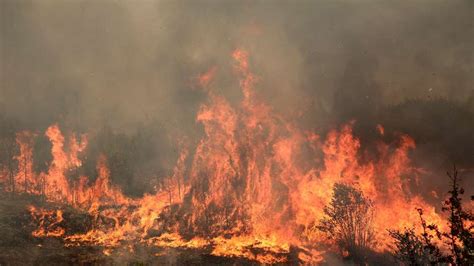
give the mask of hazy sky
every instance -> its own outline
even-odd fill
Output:
[[[128,127],[138,122],[157,120],[171,127],[182,129],[194,126],[194,118],[198,105],[205,99],[203,93],[193,89],[193,78],[214,66],[218,69],[214,88],[231,99],[239,99],[240,93],[232,69],[231,51],[238,47],[247,49],[251,56],[251,69],[261,78],[257,89],[278,111],[294,112],[296,108],[304,108],[316,119],[345,106],[337,106],[335,98],[344,95],[350,101],[357,102],[369,97],[373,98],[371,104],[393,104],[412,98],[445,97],[462,103],[473,102],[473,9],[473,1],[442,1],[438,0],[396,1],[210,1],[197,0],[177,1],[118,1],[4,0],[0,2],[1,16],[1,45],[0,110],[23,121],[32,127],[43,127],[55,121],[82,127],[94,127],[106,121],[119,128]]]

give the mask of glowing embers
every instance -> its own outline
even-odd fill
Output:
[[[65,234],[65,229],[63,228],[61,223],[64,221],[63,216],[63,211],[59,209],[53,210],[46,210],[42,208],[37,209],[37,208],[33,206],[29,206],[29,210],[35,224],[37,224],[37,228],[31,233],[35,237],[61,237]]]
[[[279,243],[273,238],[254,238],[251,236],[244,236],[227,238],[220,236],[212,239],[194,238],[185,241],[179,234],[164,234],[158,237],[154,237],[150,238],[145,241],[148,245],[165,248],[200,249],[209,250],[210,255],[234,258],[243,258],[257,261],[263,263],[270,263],[287,262],[290,255],[290,248],[288,243]]]

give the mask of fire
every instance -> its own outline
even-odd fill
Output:
[[[57,125],[52,125],[47,129],[45,134],[51,142],[52,146],[51,152],[53,159],[47,173],[42,173],[45,183],[45,195],[52,200],[66,200],[68,203],[72,201],[72,195],[66,175],[66,171],[74,169],[82,165],[77,155],[85,149],[87,142],[86,136],[82,136],[81,142],[79,143],[74,135],[70,140],[69,154],[64,149],[64,145],[65,139]]]
[[[385,136],[385,130],[383,126],[379,124],[376,126],[376,128],[379,134],[383,136],[384,134]]]
[[[48,128],[46,134],[52,145],[53,160],[47,172],[36,175],[32,168],[32,133],[18,133],[17,140],[20,146],[19,171],[15,179],[20,186],[24,180],[26,192],[42,194],[50,201],[66,203],[88,214],[94,226],[86,233],[66,234],[62,226],[62,210],[50,211],[30,207],[30,212],[39,227],[32,234],[37,237],[51,236],[62,237],[67,245],[96,245],[113,248],[130,241],[156,247],[191,248],[206,248],[215,256],[248,258],[262,263],[288,262],[291,252],[296,252],[299,260],[306,263],[315,263],[323,261],[321,245],[332,244],[315,227],[323,216],[323,207],[330,202],[333,184],[344,183],[357,187],[373,202],[375,211],[374,226],[377,244],[374,249],[381,251],[389,249],[387,228],[402,229],[418,222],[417,208],[423,208],[427,220],[441,224],[442,218],[408,183],[411,178],[417,178],[418,173],[411,163],[409,154],[416,146],[414,140],[406,135],[399,134],[396,143],[377,143],[377,156],[368,155],[352,132],[353,121],[332,130],[324,137],[306,131],[275,113],[270,106],[260,100],[254,89],[258,78],[250,71],[249,54],[243,50],[235,50],[232,55],[236,62],[235,66],[243,96],[242,102],[236,107],[209,87],[216,72],[214,67],[198,79],[208,96],[208,101],[200,107],[196,120],[203,125],[205,135],[192,153],[183,148],[172,174],[164,179],[157,192],[135,200],[126,196],[110,182],[110,174],[105,156],[98,157],[97,168],[98,175],[92,185],[85,175],[75,182],[67,180],[67,171],[81,166],[80,154],[87,148],[87,138],[84,134],[79,140],[73,134],[65,147],[66,139],[56,124]],[[388,133],[379,124],[376,129],[382,137]],[[43,190],[36,187],[43,185]]]
[[[209,71],[203,74],[198,77],[198,81],[199,85],[203,87],[207,87],[214,77],[216,73],[217,69],[218,68],[214,67],[210,69],[209,70]]]
[[[32,235],[36,237],[60,237],[64,235],[65,229],[60,226],[61,222],[63,222],[63,213],[60,209],[49,211],[51,210],[38,209],[33,206],[29,206],[29,210],[31,215],[34,219],[39,225],[37,229],[32,232]]]
[[[16,187],[18,191],[23,191],[24,193],[39,194],[41,190],[41,185],[38,181],[33,171],[33,152],[34,134],[27,131],[23,131],[16,134],[16,141],[20,149],[20,154],[14,158],[18,161],[18,172],[14,179],[14,187]]]
[[[267,264],[283,262],[286,262],[290,251],[289,243],[279,243],[274,240],[276,239],[266,238],[259,239],[252,237],[236,237],[229,239],[223,237],[219,237],[214,239],[217,247],[212,251],[212,255],[228,257],[243,257],[261,262]]]

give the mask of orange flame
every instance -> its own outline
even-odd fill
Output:
[[[32,235],[36,237],[60,237],[64,235],[65,231],[60,225],[63,220],[63,212],[59,209],[54,211],[50,211],[42,209],[38,209],[33,206],[29,206],[29,210],[34,220],[38,222],[38,228],[32,232]]]
[[[69,154],[64,151],[64,137],[56,124],[45,131],[52,144],[53,161],[45,177],[47,198],[56,201],[64,200],[89,213],[95,221],[94,226],[88,233],[64,236],[68,245],[90,244],[116,247],[126,240],[137,240],[147,245],[188,248],[209,248],[212,255],[246,258],[264,263],[287,262],[291,245],[299,248],[298,258],[305,263],[317,263],[323,259],[320,244],[330,244],[315,227],[324,215],[323,209],[330,201],[335,183],[345,183],[356,187],[373,201],[375,210],[374,225],[378,251],[387,250],[390,246],[386,229],[402,229],[417,223],[418,215],[415,208],[423,208],[428,221],[441,224],[442,218],[409,183],[411,178],[417,178],[418,173],[411,164],[409,152],[416,147],[414,140],[407,135],[399,135],[396,143],[378,143],[376,158],[365,155],[360,142],[352,133],[353,121],[331,131],[324,138],[303,130],[274,113],[270,107],[256,97],[254,89],[257,79],[250,70],[249,55],[245,50],[235,50],[232,55],[236,62],[235,68],[240,77],[240,86],[244,97],[240,106],[234,107],[223,97],[207,89],[209,101],[200,107],[196,120],[203,125],[205,135],[194,151],[189,171],[185,162],[190,154],[187,149],[183,149],[172,175],[163,179],[162,187],[153,195],[148,194],[139,199],[130,199],[110,183],[110,175],[104,155],[99,158],[97,166],[98,177],[93,185],[89,186],[87,177],[82,177],[70,188],[66,175],[67,170],[82,166],[78,156],[86,147],[87,139],[83,136],[80,144],[73,135],[70,141]],[[45,216],[39,216],[32,206],[32,216],[39,217],[40,228],[56,228],[35,230],[34,236],[64,235],[58,226],[62,220],[62,213],[56,212],[56,221],[45,227]],[[215,73],[215,68],[199,78],[201,86],[208,87]],[[25,145],[19,156],[31,157],[31,145]],[[380,135],[387,134],[382,126],[377,125]],[[149,236],[151,230],[159,232],[158,236]],[[26,171],[34,176],[29,163]],[[101,222],[105,219],[113,221],[107,225]]]

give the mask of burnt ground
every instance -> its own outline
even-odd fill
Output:
[[[95,246],[65,247],[63,239],[54,237],[36,238],[30,234],[36,227],[27,208],[31,204],[40,207],[55,207],[43,202],[39,198],[27,195],[17,195],[13,198],[9,195],[2,194],[0,198],[0,266],[9,265],[258,265],[258,263],[242,259],[217,257],[209,255],[205,250],[197,250],[166,248],[152,248],[127,243],[123,248],[116,249],[108,256],[104,254],[104,248]],[[72,209],[65,209],[64,214],[66,222],[68,216],[82,217],[78,213],[74,214]],[[80,227],[82,221],[76,219],[74,226]],[[127,251],[131,246],[134,252]]]

